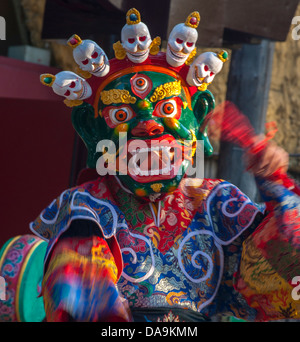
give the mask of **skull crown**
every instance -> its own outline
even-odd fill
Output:
[[[185,79],[188,85],[197,87],[199,91],[205,91],[214,78],[221,70],[224,62],[228,61],[228,54],[225,50],[218,53],[210,52],[206,52],[201,54],[196,58],[197,51],[196,46],[198,35],[197,29],[200,22],[200,16],[199,12],[195,11],[189,14],[185,21],[174,26],[168,37],[166,52],[160,52],[161,38],[157,37],[152,40],[149,30],[146,24],[142,22],[140,12],[133,7],[126,14],[126,22],[121,31],[121,40],[113,44],[116,59],[135,64],[146,63],[150,55],[155,55],[159,54],[159,64],[163,58],[168,66],[178,71],[184,66],[189,68],[186,74]],[[76,33],[68,39],[67,43],[73,50],[73,57],[77,65],[75,72],[62,71],[56,75],[43,74],[40,79],[43,84],[51,87],[56,94],[65,97],[65,103],[69,106],[75,106],[80,105],[82,101],[91,97],[93,92],[87,80],[93,76],[100,78],[107,78],[110,74],[111,66],[107,56],[101,47],[95,42],[89,39],[83,40]]]

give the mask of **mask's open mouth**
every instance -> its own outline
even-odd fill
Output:
[[[124,170],[126,169],[128,175],[137,182],[146,183],[162,180],[166,180],[174,178],[181,170],[181,165],[184,159],[188,159],[192,148],[171,136],[171,135],[166,134],[160,137],[152,139],[142,140],[132,139],[128,141],[121,154],[117,156],[117,164],[124,175]],[[127,150],[127,154],[123,153]]]

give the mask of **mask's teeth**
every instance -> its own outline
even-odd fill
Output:
[[[130,166],[131,172],[136,175],[143,176],[167,175],[174,169],[174,165],[171,164],[174,159],[174,154],[170,157],[171,148],[173,153],[175,148],[168,146],[156,146],[151,148],[143,148],[134,150],[130,152],[132,156],[130,160]],[[151,167],[154,165],[150,162],[148,165],[149,159],[149,152],[150,154],[150,160],[153,161],[155,160],[153,158],[155,154],[157,162],[156,165],[158,167]],[[141,164],[145,163],[148,169],[141,170]],[[141,158],[141,153],[147,153],[147,156],[144,155],[145,159]]]

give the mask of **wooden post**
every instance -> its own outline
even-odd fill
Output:
[[[257,134],[264,133],[266,113],[268,104],[268,99],[272,70],[272,66],[274,47],[275,43],[265,39],[258,44],[244,44],[241,48],[232,51],[231,63],[228,81],[227,93],[226,98],[237,106],[249,119]],[[231,144],[222,142],[220,148],[220,153],[218,167],[218,177],[228,181],[232,183],[238,187],[253,200],[258,200],[257,190],[254,178],[252,175],[245,171],[245,165],[243,161],[243,151],[237,147]]]

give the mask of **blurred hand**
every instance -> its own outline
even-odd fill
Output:
[[[260,152],[256,154],[252,154],[246,151],[246,160],[247,170],[252,173],[256,176],[261,177],[268,177],[275,173],[275,172],[279,170],[282,172],[286,173],[288,169],[289,161],[289,156],[287,152],[273,142],[268,142],[265,148]]]

